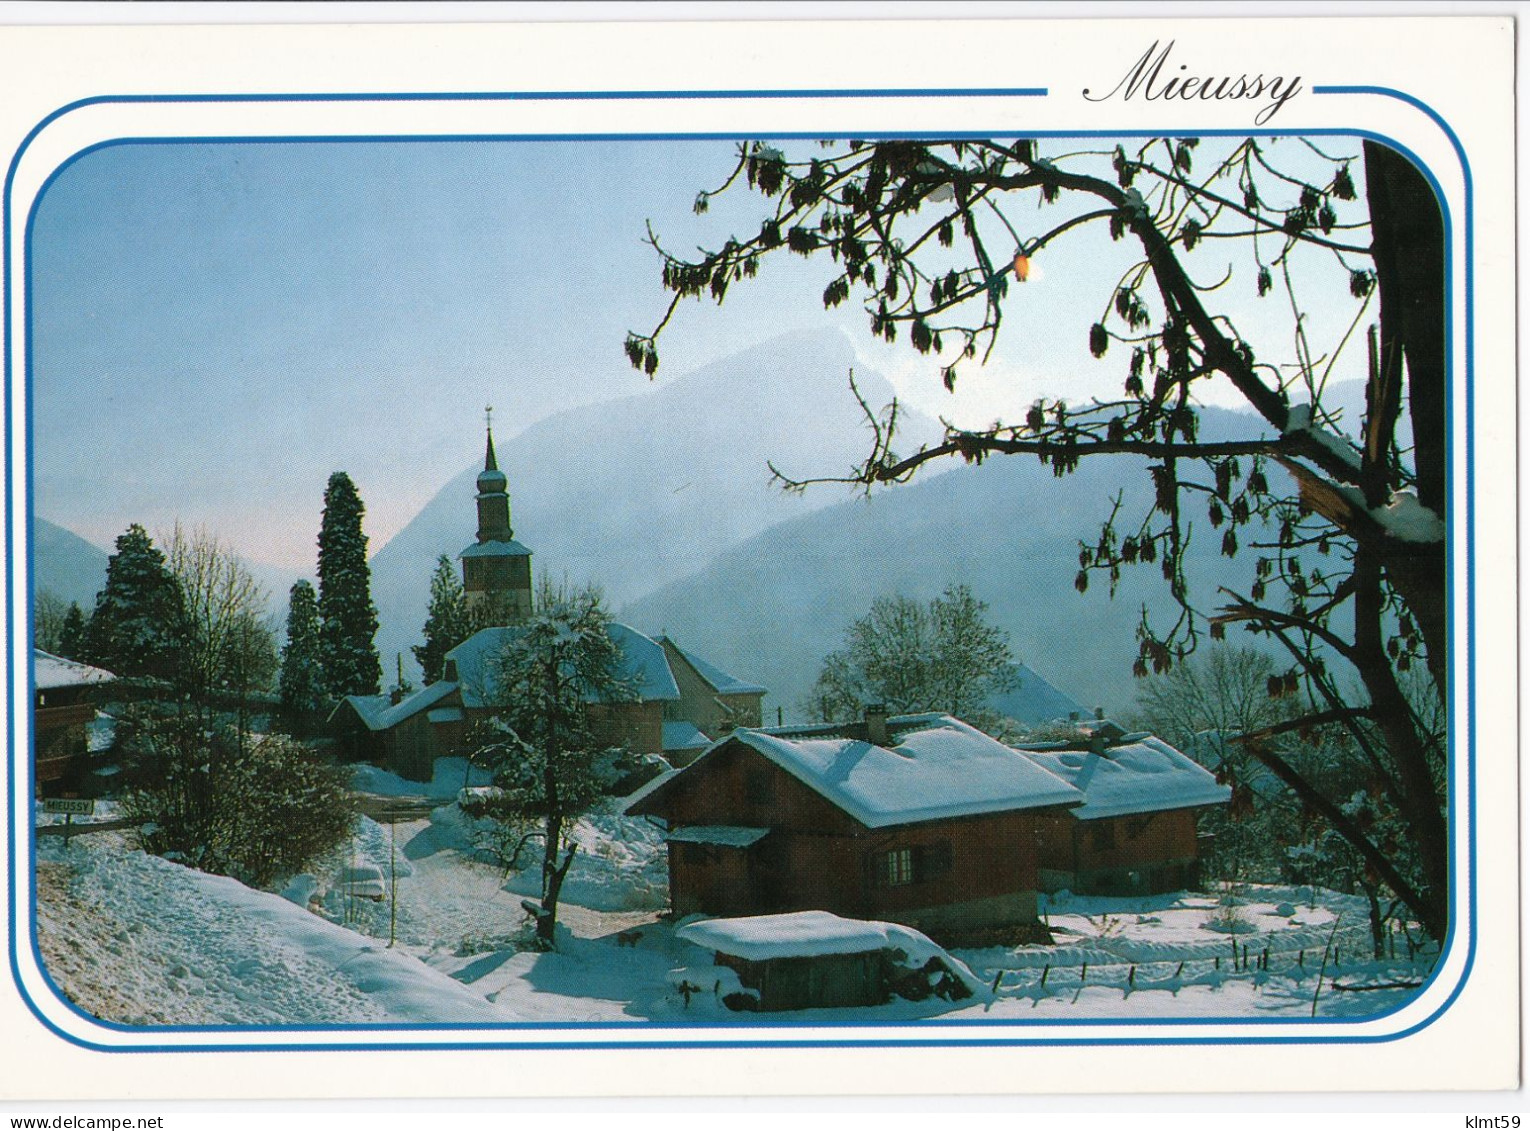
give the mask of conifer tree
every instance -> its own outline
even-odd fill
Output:
[[[465,593],[449,558],[443,554],[439,558],[430,583],[430,600],[427,619],[423,627],[424,644],[413,646],[412,651],[422,670],[426,684],[442,679],[446,653],[471,635],[474,628],[473,619],[466,605]]]
[[[321,708],[327,699],[324,678],[321,631],[317,600],[312,586],[307,580],[300,580],[291,587],[287,620],[287,639],[282,651],[279,687],[282,707],[290,719],[301,720],[304,716]]]
[[[63,658],[77,660],[83,656],[86,646],[86,621],[82,610],[77,602],[71,602],[61,627],[57,644],[57,652]]]
[[[105,585],[99,594],[85,634],[86,659],[122,676],[144,676],[168,679],[176,675],[184,630],[184,609],[181,588],[166,564],[166,559],[140,524],[133,524],[116,541],[116,552],[109,558]]]
[[[356,488],[346,473],[336,471],[328,482],[318,544],[318,608],[321,624],[322,659],[326,685],[331,695],[377,694],[381,681],[381,666],[374,640],[379,621],[370,596],[370,572],[367,560],[367,542],[362,526],[364,507]]]

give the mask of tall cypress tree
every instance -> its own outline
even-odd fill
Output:
[[[448,557],[441,554],[430,584],[430,600],[427,619],[423,627],[424,644],[413,646],[412,651],[422,670],[426,684],[442,679],[445,654],[473,632],[473,622],[466,605],[464,590]]]
[[[97,595],[95,607],[85,633],[85,658],[120,675],[169,679],[176,676],[185,627],[182,590],[166,563],[165,555],[156,547],[143,527],[134,523],[116,541],[116,551],[108,561],[105,587]]]
[[[307,580],[299,580],[290,590],[286,643],[282,649],[279,688],[282,707],[290,719],[300,721],[323,706],[327,697],[323,668],[321,627],[317,601],[313,588]]]
[[[377,694],[381,681],[380,661],[374,641],[379,622],[370,595],[370,573],[366,555],[367,541],[362,528],[364,507],[356,488],[346,473],[336,472],[329,478],[318,542],[318,611],[321,623],[322,660],[326,684],[331,695]]]

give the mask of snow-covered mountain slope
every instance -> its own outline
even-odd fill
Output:
[[[856,357],[846,337],[833,329],[783,336],[654,388],[548,417],[515,435],[513,421],[496,419],[497,461],[508,477],[514,535],[534,551],[533,572],[539,576],[599,584],[613,603],[623,602],[704,568],[718,552],[787,518],[805,514],[835,501],[827,495],[792,496],[771,485],[768,461],[793,474],[840,474],[858,454],[864,420],[847,384]],[[481,461],[455,475],[409,524],[371,556],[373,593],[382,626],[377,640],[386,672],[394,671],[394,656],[401,651],[408,671],[425,616],[429,579],[439,554],[455,557],[476,538],[475,480]],[[891,386],[877,374],[856,368],[856,381],[870,404],[880,406],[892,398]],[[910,411],[902,415],[910,442],[936,434],[935,422]]]

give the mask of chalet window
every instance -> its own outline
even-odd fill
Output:
[[[951,870],[951,847],[948,841],[935,844],[894,849],[871,857],[874,885],[881,887],[897,887],[927,882],[945,874]]]
[[[1091,845],[1096,852],[1115,848],[1115,829],[1113,821],[1105,820],[1091,824]]]
[[[1128,840],[1137,839],[1144,834],[1150,822],[1151,817],[1140,817],[1129,820],[1126,824],[1126,835]]]

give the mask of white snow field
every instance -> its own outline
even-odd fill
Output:
[[[274,894],[138,852],[122,832],[39,838],[37,934],[46,970],[80,1007],[107,1020],[136,1025],[392,1025],[431,1022],[749,1022],[758,1015],[729,1011],[720,1000],[732,983],[713,964],[713,951],[675,936],[687,924],[660,920],[666,902],[665,849],[659,833],[644,821],[615,815],[613,804],[577,823],[572,835],[581,847],[561,902],[559,948],[550,954],[533,951],[522,897],[537,893],[539,846],[533,843],[524,868],[511,874],[477,857],[473,823],[450,803],[422,818],[387,827],[362,817],[350,845],[310,874],[293,878]],[[881,1006],[771,1014],[772,1022],[1124,1018],[1283,1017],[1354,1017],[1386,1012],[1411,997],[1432,968],[1434,945],[1418,951],[1403,932],[1389,935],[1387,959],[1372,959],[1365,899],[1317,889],[1244,887],[1237,890],[1130,898],[1056,896],[1042,902],[1055,945],[952,950],[984,992],[963,1001],[894,999]],[[462,787],[464,766],[438,766],[435,783],[409,783],[368,770],[368,792],[440,800]],[[695,970],[719,974],[697,994]]]

